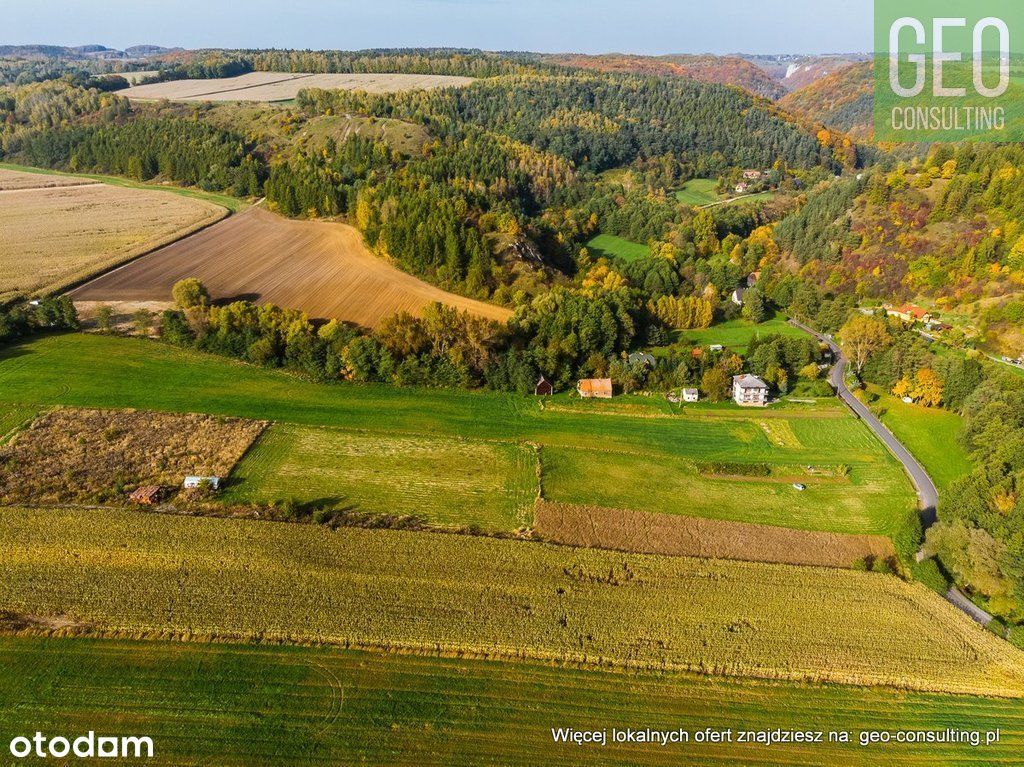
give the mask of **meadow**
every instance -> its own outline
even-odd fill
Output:
[[[691,764],[703,767],[789,765],[939,765],[1010,764],[1017,758],[1024,738],[1024,711],[1017,701],[649,673],[622,674],[527,663],[488,662],[316,648],[0,637],[0,699],[19,703],[0,707],[0,731],[67,733],[70,723],[85,721],[98,733],[147,733],[155,740],[155,765],[194,767],[209,765],[413,764],[430,767],[577,765],[583,762],[600,767]],[[777,728],[826,729],[851,732],[853,744],[572,746],[552,744],[550,728],[559,726],[596,729],[631,726],[694,731],[707,727],[761,730]],[[952,746],[856,745],[860,732],[871,730],[941,730],[951,726],[968,730],[1002,730],[1001,743],[988,747]]]
[[[679,189],[675,191],[675,197],[681,203],[694,206],[702,206],[716,202],[720,199],[715,190],[718,181],[714,179],[697,178],[687,182]]]
[[[885,393],[875,386],[869,386],[869,390],[880,398],[872,406],[884,410],[881,420],[922,464],[941,492],[955,480],[971,472],[972,466],[966,451],[960,443],[958,437],[963,428],[963,418],[957,413],[947,410],[905,403],[901,400]]]
[[[598,234],[586,243],[586,247],[593,258],[621,259],[627,263],[650,255],[650,248],[646,245],[608,234]]]
[[[192,80],[179,80],[135,86],[122,91],[120,95],[136,100],[221,101],[283,102],[295,99],[301,89],[354,90],[379,93],[466,86],[475,81],[470,77],[417,74],[383,74],[371,73],[321,74],[266,72],[251,72],[236,77]]]
[[[508,531],[531,524],[537,489],[537,459],[532,448],[518,444],[424,436],[390,436],[381,434],[280,424],[272,426],[238,466],[225,501],[243,503],[270,503],[285,499],[300,499],[303,503],[344,509],[361,514],[419,517],[434,525],[457,528],[476,527],[493,531]]]
[[[116,271],[100,277],[71,292],[74,300],[112,302],[169,301],[174,283],[189,276],[201,279],[215,299],[236,300],[241,298],[301,310],[313,317],[339,319],[371,327],[396,312],[407,311],[418,315],[430,302],[440,301],[491,319],[504,320],[511,316],[509,310],[449,293],[407,274],[370,252],[357,229],[341,223],[289,220],[256,206],[186,239],[174,243]]]
[[[842,570],[628,554],[479,537],[386,530],[338,529],[270,522],[184,517],[98,509],[0,509],[0,599],[11,621],[130,637],[236,638],[326,643],[355,648],[387,648],[439,654],[578,662],[595,666],[681,670],[720,675],[885,686],[926,691],[1024,697],[1024,654],[972,622],[934,592],[888,575]]]
[[[789,324],[781,315],[756,324],[744,319],[736,319],[716,324],[706,329],[682,330],[675,333],[675,345],[686,350],[695,346],[706,347],[719,344],[741,355],[745,353],[750,342],[757,335],[763,336],[777,334],[798,338],[806,338],[806,333]]]
[[[914,534],[913,493],[898,464],[861,424],[832,399],[817,405],[787,405],[756,413],[725,405],[672,410],[664,399],[633,397],[600,402],[572,400],[563,395],[550,402],[509,394],[306,383],[280,371],[270,371],[149,341],[78,334],[45,337],[0,351],[0,386],[7,402],[28,406],[64,405],[205,413],[365,431],[383,439],[407,436],[541,444],[546,497],[552,500],[641,510],[670,512],[840,532],[891,534],[903,551]],[[769,464],[778,475],[765,479],[712,477],[694,470],[710,460]],[[826,474],[846,465],[850,477],[826,482],[806,472],[809,464]],[[339,495],[309,482],[293,483],[293,487],[310,484],[300,501]],[[809,490],[799,494],[779,477],[803,476]],[[701,501],[701,492],[713,493],[713,501]],[[615,481],[600,475],[607,467]]]
[[[4,255],[0,268],[0,300],[20,294],[33,295],[52,293],[214,223],[228,213],[225,209],[203,201],[158,192],[83,182],[73,186],[24,188],[3,192],[0,208],[0,250]],[[25,184],[24,175],[18,172],[11,183]],[[10,171],[0,168],[0,183],[10,176]]]

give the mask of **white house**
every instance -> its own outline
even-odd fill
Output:
[[[699,402],[699,390],[695,388],[685,388],[682,393],[683,395],[683,401],[689,403],[694,403]]]
[[[739,405],[753,407],[765,407],[768,403],[768,385],[758,377],[748,374],[733,376],[733,399]]]

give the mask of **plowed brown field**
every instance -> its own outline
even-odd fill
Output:
[[[508,310],[443,291],[395,268],[369,251],[357,229],[337,223],[288,220],[256,206],[225,221],[106,274],[71,293],[76,301],[170,301],[172,286],[180,279],[197,276],[207,287],[215,300],[243,299],[303,310],[313,318],[333,318],[370,326],[401,310],[418,315],[430,302],[441,302],[487,318],[504,321],[511,315]]]

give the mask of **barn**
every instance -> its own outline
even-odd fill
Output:
[[[610,399],[613,397],[613,381],[609,378],[603,379],[583,379],[579,381],[578,388],[578,392],[581,397],[585,399],[593,398]]]

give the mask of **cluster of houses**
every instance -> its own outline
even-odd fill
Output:
[[[745,407],[766,407],[769,403],[769,386],[762,379],[750,374],[733,376],[732,397],[735,403]],[[596,379],[580,379],[577,385],[577,393],[583,399],[612,399],[614,395],[614,386],[612,378],[598,378]],[[684,388],[678,397],[670,396],[670,401],[676,402],[695,403],[700,401],[700,394],[698,388]],[[537,383],[535,390],[536,396],[552,396],[554,387],[543,375]]]
[[[921,323],[929,331],[947,331],[953,327],[940,321],[938,314],[930,311],[911,303],[907,303],[897,307],[887,305],[883,307],[888,316],[897,318],[911,325]]]
[[[738,182],[734,188],[734,192],[739,195],[748,193],[752,184],[763,180],[768,176],[768,172],[754,169],[747,169],[742,172],[742,180]]]

